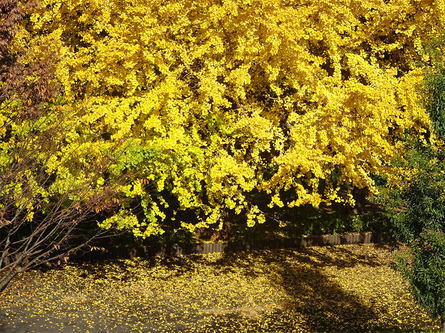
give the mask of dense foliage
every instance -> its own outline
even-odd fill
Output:
[[[425,106],[431,118],[433,131],[438,136],[436,142],[427,136],[426,140],[420,141],[411,137],[410,148],[400,163],[413,176],[395,187],[387,187],[386,192],[387,210],[393,223],[395,235],[412,248],[412,258],[401,258],[401,267],[410,281],[416,299],[434,315],[440,317],[445,324],[445,233],[445,152],[443,148],[443,144],[445,137],[445,75],[443,57],[444,39],[440,38],[433,41],[426,49],[432,60],[432,65],[426,68],[426,79],[423,91],[425,98]]]
[[[65,183],[89,178],[77,169],[81,165],[94,164],[95,160],[111,153],[110,148],[125,137],[128,145],[118,153],[113,173],[126,175],[127,179],[115,201],[120,203],[120,210],[102,224],[106,228],[130,229],[138,236],[147,236],[161,232],[169,222],[193,230],[197,227],[222,224],[222,212],[229,210],[246,215],[248,225],[265,221],[264,216],[249,194],[256,192],[265,192],[271,207],[297,206],[336,202],[353,203],[352,188],[365,188],[376,191],[371,174],[386,174],[391,160],[403,150],[402,139],[406,132],[419,133],[430,124],[422,105],[416,103],[415,85],[423,79],[416,62],[429,61],[420,52],[425,41],[442,27],[445,10],[443,1],[311,1],[303,3],[299,1],[256,0],[240,2],[228,1],[160,1],[44,0],[30,12],[30,17],[15,40],[15,50],[29,45],[28,63],[49,56],[55,63],[56,80],[62,88],[67,104],[77,115],[76,125],[68,136],[67,152],[76,152],[77,160],[68,165],[51,159],[47,166],[61,181],[53,183],[63,191]],[[105,174],[100,182],[111,187],[113,178]]]
[[[415,177],[403,188],[397,188],[389,190],[390,195],[386,197],[389,203],[387,208],[393,224],[395,235],[402,241],[409,245],[412,251],[408,258],[400,258],[400,267],[410,281],[416,299],[435,316],[440,316],[443,323],[445,318],[445,277],[444,273],[445,257],[445,186],[444,177],[445,171],[443,151],[438,151],[431,147],[425,147],[421,144],[416,144],[407,157],[407,162],[415,171]]]

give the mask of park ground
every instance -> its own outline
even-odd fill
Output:
[[[395,258],[407,250],[384,245],[363,244],[307,248],[303,250],[275,250],[183,256],[172,258],[117,260],[104,263],[72,264],[44,270],[36,270],[21,274],[0,298],[0,332],[258,332],[365,332],[433,331],[439,328],[439,320],[431,317],[414,302],[407,282],[396,269]]]

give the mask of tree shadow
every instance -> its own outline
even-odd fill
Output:
[[[298,260],[302,262],[306,262],[314,267],[320,268],[329,266],[333,266],[337,268],[342,268],[353,267],[357,265],[363,265],[373,267],[382,266],[382,259],[375,255],[363,254],[358,254],[346,247],[330,246],[326,248],[329,249],[330,253],[335,253],[335,258],[330,255],[325,254],[318,251],[314,248],[301,249],[300,253],[305,255],[300,256]],[[379,248],[388,250],[390,246],[384,245]],[[355,246],[363,246],[362,244],[358,244]]]
[[[289,250],[253,251],[254,255],[247,259],[243,254],[226,252],[222,258],[212,264],[221,268],[235,266],[243,269],[246,279],[254,278],[263,273],[255,268],[258,263],[270,267],[274,274],[267,274],[271,288],[285,291],[287,301],[280,308],[271,313],[265,314],[261,321],[273,322],[275,326],[285,331],[295,328],[290,326],[293,320],[292,316],[303,318],[304,328],[311,332],[362,332],[366,331],[383,332],[394,332],[411,331],[415,328],[398,323],[379,320],[380,315],[385,308],[376,309],[367,304],[363,304],[358,296],[345,290],[322,271],[326,267],[347,268],[362,265],[373,267],[383,266],[382,259],[372,255],[355,253],[347,248],[333,247],[329,250],[334,253],[330,255],[321,253],[314,248],[309,248],[299,251]]]
[[[307,248],[300,251],[287,249],[283,250],[275,250],[228,252],[217,255],[210,260],[207,256],[197,255],[158,258],[151,263],[141,259],[137,264],[148,268],[160,265],[172,272],[161,278],[166,280],[174,276],[186,274],[188,278],[194,277],[192,273],[201,267],[215,275],[235,272],[243,275],[244,281],[248,283],[259,277],[266,287],[278,292],[281,296],[274,299],[250,303],[244,301],[243,294],[239,303],[235,302],[232,308],[215,306],[215,313],[193,313],[186,316],[187,320],[199,322],[205,315],[209,321],[205,327],[200,327],[199,331],[213,332],[222,330],[239,331],[246,330],[246,321],[253,331],[270,332],[289,332],[295,329],[310,332],[362,332],[367,331],[390,332],[411,331],[418,328],[412,326],[408,323],[404,326],[392,320],[380,320],[380,314],[386,310],[384,303],[374,308],[371,302],[365,304],[358,296],[344,288],[327,274],[329,268],[346,269],[359,265],[365,269],[387,265],[389,259],[376,255],[374,251],[356,250],[352,248],[335,246],[322,249],[317,247]],[[187,330],[174,321],[183,316],[180,305],[167,304],[164,309],[161,304],[156,316],[168,313],[173,315],[171,322],[178,332]],[[118,278],[127,279],[132,278],[133,261],[113,261]],[[89,275],[95,278],[109,278],[101,265],[84,265],[85,277]],[[131,312],[146,311],[146,305],[142,303],[134,307],[130,303]],[[207,305],[200,304],[203,311],[209,310]],[[214,297],[225,297],[216,291]],[[0,313],[0,333],[2,330],[2,317]],[[151,327],[150,321],[152,317],[148,315],[147,324]],[[250,304],[254,304],[254,308],[249,308]]]
[[[325,261],[328,256],[317,256],[318,261],[308,260],[306,256],[299,255],[297,263],[306,263],[306,265],[297,265],[289,263],[289,253],[279,253],[275,262],[275,272],[279,273],[271,276],[269,280],[272,286],[284,288],[290,300],[285,304],[284,308],[303,316],[307,325],[312,332],[329,331],[337,331],[362,332],[366,330],[390,331],[396,328],[392,326],[377,326],[373,323],[378,321],[378,315],[372,308],[361,303],[357,296],[346,292],[338,285],[323,274],[320,268],[332,264],[332,260]],[[351,258],[352,263],[355,259],[363,260],[359,258]],[[340,263],[338,267],[343,267],[344,263]],[[346,267],[352,267],[353,263]]]

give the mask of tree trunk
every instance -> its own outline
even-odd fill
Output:
[[[17,271],[15,270],[9,270],[11,271],[7,271],[2,275],[0,275],[0,294],[4,293],[3,292],[7,287],[13,278],[17,275]]]

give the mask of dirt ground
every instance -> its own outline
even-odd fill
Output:
[[[148,261],[143,259],[120,260],[98,264],[70,265],[45,271],[32,271],[19,276],[0,299],[0,332],[256,332],[361,332],[365,331],[390,332],[439,329],[439,322],[416,305],[410,293],[409,285],[395,269],[394,257],[399,254],[389,247],[368,244],[308,248],[304,250],[275,250],[186,256]]]

